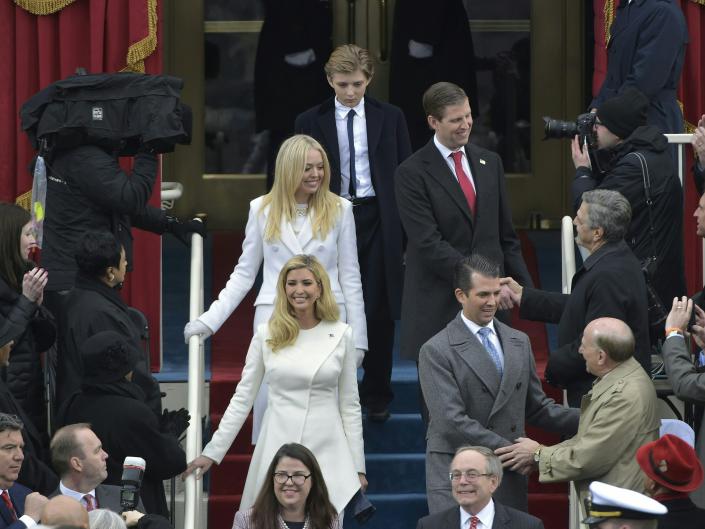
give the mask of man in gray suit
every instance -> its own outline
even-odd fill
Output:
[[[543,529],[544,525],[540,519],[492,500],[492,495],[501,483],[503,474],[502,466],[498,458],[488,448],[479,446],[463,446],[458,449],[452,461],[448,476],[452,485],[452,493],[457,504],[443,511],[421,518],[416,529],[447,529],[451,528],[492,529]]]
[[[54,434],[50,445],[52,465],[60,478],[59,488],[51,496],[65,495],[76,499],[89,511],[99,508],[108,509],[117,513],[121,513],[122,509],[120,505],[120,486],[101,484],[107,477],[106,461],[109,455],[103,450],[100,440],[87,423],[76,423],[61,428]],[[144,507],[140,499],[137,509],[144,513]]]
[[[500,295],[500,267],[477,253],[461,260],[455,267],[455,295],[463,310],[440,332],[422,346],[419,359],[419,373],[422,390],[429,409],[430,420],[427,432],[426,465],[426,483],[429,512],[436,513],[456,505],[447,471],[457,447],[469,444],[479,445],[494,449],[512,444],[515,439],[524,435],[525,422],[570,436],[576,432],[579,420],[579,410],[562,407],[546,396],[537,375],[533,355],[528,337],[494,319]],[[526,512],[528,504],[526,475],[508,470],[494,495],[500,502]]]

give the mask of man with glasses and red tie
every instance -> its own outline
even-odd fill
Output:
[[[421,518],[416,529],[490,529],[494,527],[503,527],[515,529],[543,529],[544,525],[540,519],[523,512],[504,505],[492,497],[502,480],[503,473],[500,461],[488,448],[480,446],[463,446],[457,450],[451,463],[448,475],[451,484],[453,496],[458,505],[438,513]]]
[[[24,444],[22,436],[23,423],[16,416],[0,413],[0,499],[0,529],[26,529],[36,526],[40,521],[42,512],[48,500],[45,496],[31,490],[20,484],[16,483],[24,458],[23,450]]]

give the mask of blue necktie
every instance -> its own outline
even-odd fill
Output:
[[[478,332],[481,342],[489,354],[493,362],[494,363],[501,378],[503,371],[501,359],[500,354],[497,350],[492,342],[489,338],[489,334],[493,331],[488,327],[482,327]]]
[[[356,196],[356,184],[355,161],[355,151],[353,129],[353,120],[356,114],[354,110],[351,109],[347,116],[347,133],[350,159],[349,168],[349,194],[352,199]]]

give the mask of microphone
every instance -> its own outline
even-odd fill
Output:
[[[124,511],[134,510],[138,503],[139,497],[139,493],[146,465],[144,458],[129,456],[125,458],[123,465],[123,471],[121,479],[120,505]]]

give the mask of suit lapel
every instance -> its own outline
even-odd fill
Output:
[[[508,526],[508,525],[511,520],[507,511],[504,506],[496,501],[494,501],[495,507],[495,514],[492,526],[492,529],[503,529]]]
[[[293,230],[291,223],[283,219],[280,226],[280,241],[295,255],[304,253],[302,249],[302,246]],[[270,210],[270,206],[268,206],[264,212],[264,220],[263,225],[266,226],[267,220]],[[310,222],[307,217],[306,222]]]
[[[373,157],[380,139],[384,117],[383,112],[376,102],[366,97],[365,100],[365,117],[367,133],[368,154],[370,169],[372,172],[373,162]],[[374,174],[371,175],[374,181]]]
[[[304,249],[308,243],[312,240],[313,236],[311,218],[313,212],[309,212],[309,214],[305,217],[304,222],[298,235],[298,237],[294,236],[300,248],[296,253],[299,254],[306,253]],[[290,224],[289,228],[292,234],[294,233]]]
[[[330,187],[332,192],[339,194],[341,185],[340,178],[340,155],[337,132],[334,99],[333,97],[321,105],[317,119],[320,128],[324,139],[324,143],[331,167],[331,178]]]
[[[426,170],[432,179],[436,181],[448,194],[453,202],[461,211],[471,225],[475,224],[467,202],[467,200],[457,180],[435,145],[432,138],[423,149],[424,161]]]
[[[500,384],[499,375],[495,366],[489,355],[484,347],[477,337],[472,334],[461,318],[459,313],[449,326],[449,339],[451,348],[468,366],[496,400]]]

